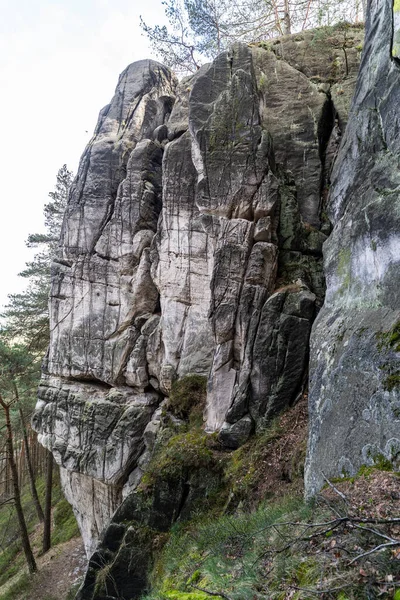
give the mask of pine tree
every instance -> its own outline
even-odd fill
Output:
[[[33,500],[39,520],[44,522],[45,536],[44,547],[48,548],[50,544],[51,479],[48,471],[46,495],[46,510],[44,515],[38,496],[35,483],[35,472],[31,459],[27,423],[36,401],[42,359],[49,342],[49,322],[48,303],[51,263],[56,254],[65,209],[72,180],[72,174],[65,165],[58,172],[55,190],[49,194],[51,200],[44,207],[45,225],[45,233],[31,234],[27,241],[27,246],[39,249],[33,260],[27,264],[25,269],[20,275],[28,280],[27,289],[22,293],[9,296],[9,303],[4,312],[0,335],[0,430],[1,446],[6,447],[6,476],[8,489],[13,492],[12,498],[17,514],[24,549],[30,572],[35,572],[36,566],[30,546],[20,499],[20,484],[22,479],[15,456],[15,445],[24,449],[28,476]],[[52,470],[52,460],[48,468]]]
[[[25,343],[29,350],[44,353],[49,341],[49,329],[48,300],[50,285],[50,274],[51,262],[56,253],[63,219],[73,175],[65,165],[58,171],[55,190],[49,193],[50,201],[44,207],[45,224],[46,232],[29,235],[26,246],[39,249],[32,261],[27,263],[25,268],[20,275],[29,281],[27,289],[21,293],[9,295],[9,302],[2,316],[5,321],[5,330],[9,339],[17,339]]]

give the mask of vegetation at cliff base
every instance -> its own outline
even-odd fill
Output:
[[[359,600],[398,597],[400,576],[400,517],[396,516],[396,500],[399,480],[395,474],[371,469],[352,480],[333,486],[327,486],[312,505],[305,503],[301,496],[286,496],[260,505],[255,511],[221,515],[218,519],[201,518],[174,528],[166,545],[156,560],[152,576],[153,591],[145,600],[199,600],[199,593],[228,600],[309,600],[315,597],[340,600]]]
[[[2,315],[0,330],[0,586],[4,586],[7,581],[12,581],[7,590],[0,589],[1,598],[18,598],[25,584],[30,585],[31,581],[25,573],[25,559],[31,573],[36,572],[40,550],[47,551],[50,547],[51,507],[57,505],[54,514],[53,543],[58,544],[78,535],[78,528],[70,505],[61,496],[59,484],[52,485],[53,463],[48,452],[38,443],[36,435],[29,424],[36,401],[42,361],[49,342],[49,324],[48,301],[51,263],[56,254],[62,221],[72,179],[72,174],[65,165],[58,171],[55,189],[49,195],[51,200],[44,206],[45,232],[30,234],[26,245],[37,249],[35,256],[20,275],[27,280],[27,288],[21,293],[11,295]],[[41,535],[43,521],[44,525],[43,541]],[[44,478],[47,471],[47,484]]]
[[[37,589],[40,585],[37,579],[41,577],[42,565],[46,558],[42,553],[42,524],[39,523],[36,512],[32,504],[29,486],[25,486],[22,490],[22,503],[30,537],[32,548],[38,563],[39,573],[31,577],[27,572],[17,524],[13,515],[13,507],[9,505],[1,507],[0,514],[0,600],[32,600],[32,589]],[[60,551],[65,543],[79,535],[79,530],[71,507],[63,497],[57,475],[54,482],[52,499],[53,503],[53,518],[52,541],[54,556]],[[43,502],[45,493],[45,481],[43,477],[38,477],[37,485],[40,501]],[[54,573],[54,577],[60,577],[59,573]]]

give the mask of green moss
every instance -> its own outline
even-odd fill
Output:
[[[400,322],[398,320],[390,330],[376,333],[377,347],[380,352],[385,352],[389,351],[396,352],[400,352]],[[387,391],[391,391],[400,387],[400,369],[394,369],[392,364],[389,363],[381,365],[380,369],[387,373],[383,383],[384,387]]]
[[[208,150],[210,153],[222,151],[232,151],[236,145],[240,142],[244,133],[248,130],[240,120],[240,103],[239,101],[240,95],[236,89],[232,88],[229,94],[224,97],[215,107],[213,118],[210,128]]]
[[[55,544],[65,542],[79,535],[79,530],[71,505],[64,499],[59,502],[54,510],[54,529],[52,533],[52,543]]]
[[[163,426],[157,440],[152,458],[146,469],[141,482],[140,489],[149,491],[158,479],[171,480],[185,478],[188,474],[200,469],[210,470],[213,474],[222,473],[222,460],[217,451],[216,440],[216,434],[208,435],[203,430],[203,415],[206,398],[206,378],[198,375],[191,375],[174,382],[163,418]],[[181,420],[178,426],[170,417],[170,413]]]
[[[372,455],[371,457],[374,462],[373,466],[377,469],[381,471],[393,471],[393,466],[390,460],[387,459],[383,454],[379,453]]]
[[[225,479],[226,483],[232,492],[239,498],[244,498],[248,496],[250,490],[257,486],[258,482],[264,476],[263,467],[270,443],[278,439],[282,435],[282,430],[279,426],[276,419],[268,428],[254,436],[245,444],[235,451],[231,453],[227,462],[225,470]]]
[[[392,350],[396,352],[400,352],[400,321],[397,321],[394,325],[389,331],[379,332],[376,335],[378,343],[378,350]]]
[[[214,456],[211,446],[214,442],[214,436],[210,436],[206,434],[200,428],[190,430],[173,436],[160,448],[155,453],[146,471],[142,486],[148,486],[153,485],[158,478],[170,480],[182,478],[188,473],[196,469],[202,468],[215,470],[221,468]]]
[[[378,471],[393,472],[393,466],[391,462],[382,454],[378,454],[371,457],[374,461],[374,465],[370,466],[362,465],[358,471],[355,477],[351,478],[353,482],[360,477],[370,477],[374,472]]]
[[[14,600],[18,597],[25,592],[29,590],[32,584],[31,581],[31,577],[27,573],[23,573],[18,579],[18,580],[11,585],[9,587],[5,593],[0,595],[0,600]],[[28,596],[25,597],[28,598]]]
[[[369,477],[376,469],[376,467],[366,466],[368,465],[362,465],[357,473],[357,477],[362,477],[360,476]]]
[[[253,45],[259,48],[261,48],[267,51],[271,51],[272,49],[272,44],[269,42],[263,41],[259,41],[261,42],[257,42]]]
[[[180,379],[173,384],[168,401],[167,408],[173,415],[181,419],[189,420],[192,422],[198,422],[202,423],[202,416],[205,405],[207,380],[206,377],[198,375],[190,375]]]
[[[395,389],[400,389],[400,370],[398,370],[392,374],[387,376],[384,381],[384,389],[388,391],[391,391]]]
[[[351,249],[348,248],[340,250],[339,255],[339,259],[337,268],[337,272],[338,276],[342,279],[341,289],[342,291],[350,286],[351,278]]]
[[[396,419],[400,419],[400,407],[395,407],[393,408],[392,409],[393,414],[395,418]]]

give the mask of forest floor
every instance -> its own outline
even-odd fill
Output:
[[[42,554],[43,526],[38,520],[28,487],[23,488],[21,498],[32,549],[37,565],[38,572],[34,575],[29,575],[22,549],[14,506],[10,504],[3,505],[0,510],[0,600],[72,600],[85,571],[87,560],[77,524],[70,505],[62,496],[57,473],[55,473],[53,488],[52,527],[52,548],[47,552]],[[40,499],[43,504],[45,488],[43,478],[38,478],[37,487]]]
[[[55,546],[42,556],[36,557],[37,561],[38,573],[29,578],[26,567],[0,587],[0,599],[12,597],[12,600],[67,600],[71,597],[71,589],[76,589],[81,581],[85,571],[87,561],[81,537],[74,537],[73,539]],[[22,588],[18,592],[18,587]]]

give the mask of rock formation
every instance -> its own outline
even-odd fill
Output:
[[[400,121],[399,112],[400,66],[392,51],[393,31],[392,2],[370,2],[364,52],[348,125],[334,169],[327,211],[334,228],[324,247],[324,269],[327,285],[325,302],[314,326],[311,347],[310,384],[310,432],[306,476],[307,494],[314,494],[324,483],[324,478],[355,474],[363,464],[371,465],[389,461],[398,467],[400,463],[400,343],[400,317],[399,282],[400,238],[399,185]]]
[[[131,64],[121,76],[112,102],[101,111],[95,134],[84,153],[71,194],[62,232],[59,255],[53,265],[51,300],[51,341],[33,422],[42,443],[52,451],[60,467],[64,491],[77,516],[89,556],[95,549],[101,532],[115,515],[91,561],[82,598],[96,598],[94,573],[99,565],[112,564],[116,573],[129,563],[130,574],[124,594],[133,598],[144,588],[150,550],[137,552],[140,536],[132,522],[161,533],[190,508],[196,494],[201,494],[203,478],[188,474],[175,485],[157,488],[152,507],[142,505],[137,489],[156,443],[162,440],[162,415],[168,408],[166,401],[175,382],[193,374],[208,377],[205,429],[216,433],[227,450],[237,448],[281,410],[294,404],[307,383],[310,329],[326,294],[321,249],[331,230],[326,203],[332,167],[347,120],[359,63],[362,29],[345,25],[328,31],[306,32],[252,47],[239,44],[179,83],[170,71],[152,60]],[[354,116],[334,170],[329,215],[336,227],[324,248],[329,295],[313,337],[313,404],[333,385],[340,405],[346,386],[326,380],[318,393],[318,382],[333,365],[339,373],[346,354],[350,371],[354,348],[368,349],[377,330],[389,330],[394,323],[394,283],[378,290],[394,263],[396,237],[389,225],[395,217],[391,200],[397,184],[394,171],[396,122],[393,105],[377,94],[370,97],[357,125]],[[320,444],[328,437],[330,396],[319,418],[314,407],[308,473],[335,470],[324,466]],[[363,61],[378,60],[373,77],[386,77],[395,85],[397,75],[389,47],[372,60],[369,40]],[[364,257],[368,246],[370,260],[390,251],[385,272],[367,279],[367,261],[349,256]],[[341,354],[321,347],[339,333],[339,322],[331,319],[345,308],[349,315],[340,344]],[[358,306],[356,295],[372,305],[365,322],[378,318],[377,327],[359,334],[364,322],[353,316]],[[388,360],[393,354],[388,335],[377,341]],[[379,162],[362,163],[358,142],[369,157],[379,152]],[[373,209],[374,189],[381,189],[380,204],[386,215]],[[361,185],[368,195],[350,201],[352,190]],[[367,96],[366,80],[357,87],[358,103]],[[372,210],[351,227],[352,218],[369,206]],[[382,236],[367,233],[376,218]],[[379,370],[381,381],[393,375],[390,361],[388,371]],[[321,475],[316,475],[308,490],[320,486]],[[358,370],[346,382],[360,381]],[[370,406],[370,423],[378,418]],[[374,305],[378,297],[386,312]]]

